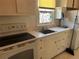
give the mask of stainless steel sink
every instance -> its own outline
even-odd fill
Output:
[[[40,33],[47,34],[52,33],[56,31],[50,30],[43,30],[39,32],[42,32]]]

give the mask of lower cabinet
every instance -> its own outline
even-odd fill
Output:
[[[52,38],[49,36],[44,38],[38,39],[35,43],[35,59],[50,59],[56,55],[56,45],[54,43],[53,38]]]
[[[50,35],[46,37],[41,38],[37,40],[36,39],[35,46],[35,59],[51,59],[55,56],[64,51],[65,51],[65,50],[69,45],[68,46],[69,41],[68,36],[69,31],[63,31],[65,32],[61,32],[56,34]]]
[[[57,51],[57,55],[58,54],[64,51],[67,47],[67,40],[65,36],[67,35],[65,34],[67,33],[63,32],[61,33],[60,33],[56,36],[54,41],[56,46]]]
[[[45,45],[44,47],[45,51],[45,56],[46,58],[44,59],[50,59],[54,57],[55,55],[56,57],[57,52],[57,48],[55,42],[54,43],[54,38],[52,36],[48,36],[44,41]]]
[[[45,44],[43,40],[46,38],[39,38],[41,39],[37,39],[35,43],[35,47],[34,51],[35,55],[34,53],[34,59],[45,59],[45,50],[44,46]]]

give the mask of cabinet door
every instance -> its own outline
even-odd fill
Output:
[[[41,38],[35,41],[35,46],[34,51],[35,53],[34,56],[35,54],[34,59],[45,59],[45,55],[44,44],[45,46],[44,39],[46,38]]]
[[[57,38],[60,40],[56,41],[57,53],[58,54],[62,52],[66,49],[67,45],[67,42],[65,38]]]
[[[78,4],[79,0],[74,0],[74,8],[79,8],[79,2]]]
[[[73,0],[67,0],[67,7],[73,8]]]
[[[17,1],[13,0],[0,0],[0,15],[12,15],[16,13],[16,3],[15,2]]]
[[[61,0],[60,3],[62,7],[67,7],[72,8],[73,6],[73,0]]]
[[[65,32],[60,32],[60,33],[56,35],[55,40],[55,42],[57,50],[57,54],[58,54],[64,51],[67,47],[67,41]]]
[[[31,15],[35,13],[35,11],[37,4],[37,0],[17,0],[17,12],[18,14]]]
[[[57,38],[53,38],[53,36],[49,36],[45,39],[44,43],[45,41],[45,53],[46,59],[52,59],[55,55],[56,57],[56,51],[57,53],[55,42],[53,41]]]

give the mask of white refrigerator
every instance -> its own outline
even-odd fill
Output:
[[[64,25],[68,26],[68,27],[73,29],[72,36],[71,43],[70,47],[71,46],[70,48],[74,50],[78,48],[79,48],[79,11],[77,10],[71,10],[67,11],[67,14],[65,16],[65,18],[64,23],[65,21]],[[76,21],[75,22],[75,20],[76,20]]]

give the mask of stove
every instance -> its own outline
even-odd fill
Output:
[[[12,44],[17,43],[22,41],[29,40],[35,38],[34,36],[29,33],[22,33],[18,34],[12,35],[1,37],[0,38],[0,47]]]
[[[34,44],[35,40],[30,40],[36,37],[31,34],[27,32],[27,28],[26,23],[9,23],[7,24],[0,24],[0,59],[34,59],[34,54],[35,56],[34,51],[35,47],[34,46],[35,42]]]
[[[22,41],[29,40],[34,38],[36,37],[32,35],[26,31],[27,29],[26,28],[26,24],[24,23],[10,23],[8,24],[1,24],[0,37],[0,47],[1,47],[12,44],[17,43]]]

